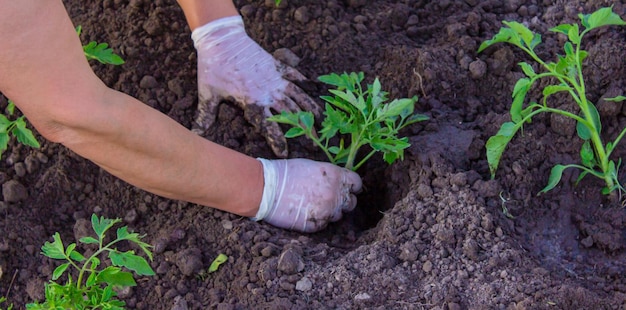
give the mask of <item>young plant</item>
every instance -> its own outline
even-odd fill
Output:
[[[7,298],[3,296],[1,297],[0,298],[0,304],[7,302]],[[12,310],[13,308],[13,304],[8,304],[7,309],[5,310]],[[0,307],[0,310],[4,309]]]
[[[427,116],[420,114],[414,114],[414,106],[418,97],[397,99],[387,103],[387,92],[381,91],[381,84],[377,78],[365,88],[361,87],[365,75],[361,73],[344,73],[340,75],[333,73],[329,75],[320,76],[319,80],[336,88],[328,91],[334,96],[324,96],[320,97],[326,102],[322,127],[318,134],[314,126],[314,117],[311,112],[303,111],[296,113],[283,112],[269,118],[269,120],[293,126],[284,134],[288,139],[304,135],[310,139],[321,148],[333,164],[344,164],[345,168],[355,171],[377,152],[382,152],[384,160],[391,165],[398,158],[402,159],[406,148],[410,146],[406,137],[398,138],[399,131],[408,125],[421,121],[428,120]],[[359,149],[368,144],[372,150],[357,162],[356,160]],[[338,134],[350,136],[348,142],[342,136],[339,141],[339,145],[331,146],[330,141]]]
[[[65,247],[58,232],[53,235],[53,242],[46,242],[42,248],[42,253],[49,258],[67,261],[53,271],[52,280],[45,286],[45,302],[25,305],[27,309],[123,309],[125,302],[115,299],[116,293],[113,287],[122,287],[137,286],[132,274],[133,273],[121,270],[125,268],[133,271],[138,275],[155,275],[147,261],[132,250],[122,252],[115,247],[120,241],[126,241],[137,246],[152,260],[151,246],[140,239],[144,236],[129,232],[126,226],[117,229],[115,239],[106,242],[105,235],[108,230],[121,221],[120,219],[107,219],[103,217],[98,218],[94,213],[91,219],[92,226],[97,238],[88,236],[80,239],[80,243],[97,245],[97,250],[87,258],[76,250],[76,243],[72,243]],[[99,257],[106,253],[112,266],[100,269],[101,261]],[[54,282],[67,273],[67,280],[64,285]],[[71,268],[78,272],[76,280],[72,277]]]
[[[626,129],[622,130],[615,140],[604,144],[601,138],[601,124],[599,114],[595,106],[586,96],[585,82],[582,73],[582,65],[588,53],[580,48],[584,36],[593,29],[610,25],[626,25],[622,19],[609,8],[602,8],[591,14],[579,14],[581,29],[578,24],[563,24],[549,30],[567,36],[568,41],[564,45],[565,55],[558,55],[556,62],[548,62],[539,58],[534,50],[541,42],[541,36],[533,32],[522,24],[514,21],[502,22],[508,27],[503,27],[493,38],[482,43],[478,50],[480,52],[496,43],[505,42],[516,46],[525,52],[542,68],[544,72],[536,72],[529,63],[524,62],[518,63],[526,76],[517,81],[512,94],[513,102],[510,111],[511,121],[503,124],[495,136],[491,137],[486,144],[488,162],[492,178],[494,177],[504,150],[515,134],[537,114],[547,112],[559,114],[577,120],[577,134],[584,142],[580,152],[581,164],[556,165],[552,168],[548,183],[539,193],[544,193],[554,188],[560,181],[564,170],[568,168],[576,168],[582,171],[578,178],[577,182],[587,175],[592,175],[605,181],[605,186],[602,191],[606,195],[617,189],[621,193],[624,189],[617,178],[621,159],[616,162],[609,158],[613,150],[626,133]],[[568,93],[581,109],[578,114],[550,107],[546,104],[548,97],[557,93]],[[544,78],[551,78],[557,82],[542,88],[542,103],[530,102],[525,108],[524,103],[526,95],[536,81]],[[604,100],[619,101],[626,99],[620,96]]]
[[[15,104],[9,99],[6,111],[8,115],[0,114],[0,156],[8,147],[10,136],[15,136],[19,143],[38,149],[40,145],[31,130],[27,128],[26,118],[23,115],[14,120],[8,118],[13,115],[15,110]],[[111,48],[109,48],[107,43],[99,43],[92,41],[82,47],[85,55],[88,60],[96,60],[104,64],[120,65],[125,62],[119,55],[115,54]],[[77,35],[81,35],[82,27],[79,25],[76,29]]]

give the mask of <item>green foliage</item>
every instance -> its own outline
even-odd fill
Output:
[[[9,139],[10,141],[10,135],[15,136],[19,143],[36,148],[40,147],[39,143],[32,132],[27,126],[25,118],[23,115],[13,120],[8,118],[14,114],[15,104],[9,100],[7,108],[7,112],[8,116],[0,113],[0,155],[8,148]]]
[[[7,302],[7,298],[3,296],[0,296],[0,304]],[[13,304],[10,304],[8,305],[6,310],[12,310],[13,308]],[[0,308],[0,310],[4,309],[2,308]]]
[[[124,64],[124,61],[119,55],[115,54],[111,48],[109,48],[107,43],[99,43],[92,41],[87,44],[83,46],[84,53],[88,60],[96,60],[101,63],[106,64],[119,65]],[[78,26],[76,29],[77,34],[80,35],[82,30],[82,26]]]
[[[384,160],[391,165],[398,158],[402,159],[406,148],[410,146],[407,138],[398,138],[398,134],[401,129],[411,124],[429,119],[426,115],[414,114],[414,106],[418,97],[397,99],[387,103],[387,92],[382,91],[378,78],[364,89],[362,83],[364,76],[362,72],[338,75],[334,73],[328,75],[320,76],[319,80],[336,88],[328,91],[334,96],[324,96],[320,97],[326,102],[322,127],[318,134],[314,126],[314,117],[311,112],[303,111],[296,113],[285,112],[272,116],[269,120],[293,126],[284,134],[288,139],[304,135],[314,141],[325,153],[333,164],[343,164],[347,169],[356,170],[377,152],[382,152]],[[368,145],[373,149],[355,165],[355,160],[360,147]],[[349,143],[342,136],[339,141],[339,145],[330,146],[331,139],[339,134],[349,136]]]
[[[82,237],[79,242],[98,246],[97,250],[87,258],[76,250],[77,243],[71,243],[66,248],[58,232],[53,235],[53,242],[46,242],[42,247],[42,253],[49,258],[66,261],[57,267],[53,272],[51,281],[45,286],[45,300],[42,304],[34,303],[26,305],[26,309],[123,309],[125,302],[115,299],[116,293],[112,288],[135,286],[136,283],[131,272],[124,271],[123,268],[133,271],[138,275],[155,275],[147,261],[132,250],[122,252],[114,246],[122,241],[126,241],[139,247],[148,257],[152,260],[151,246],[141,240],[142,236],[136,233],[130,233],[126,226],[117,229],[115,238],[109,242],[105,242],[105,235],[113,226],[122,221],[118,219],[107,219],[103,217],[98,218],[94,213],[91,219],[92,227],[97,237]],[[100,269],[101,261],[99,257],[107,253],[111,266]],[[64,275],[68,276],[65,284],[59,284],[55,282]],[[70,271],[72,267],[78,274],[75,282]]]
[[[282,0],[275,0],[275,5],[278,7],[280,4]]]
[[[488,164],[493,178],[498,167],[503,151],[516,133],[537,114],[544,112],[556,113],[577,120],[577,134],[584,142],[580,152],[581,164],[556,165],[551,172],[548,184],[540,193],[544,193],[554,188],[560,182],[564,169],[575,168],[582,170],[578,182],[586,175],[592,175],[604,180],[606,185],[601,192],[608,194],[617,189],[621,193],[624,189],[620,184],[617,174],[621,161],[616,162],[609,159],[614,148],[626,132],[625,128],[614,141],[604,144],[601,138],[601,124],[599,114],[594,104],[587,99],[584,79],[582,75],[582,64],[588,53],[580,48],[584,34],[599,27],[613,25],[626,25],[622,19],[609,8],[602,8],[591,14],[579,14],[582,27],[582,33],[579,24],[563,24],[551,29],[551,31],[566,35],[569,41],[564,44],[564,55],[558,55],[556,62],[546,62],[538,57],[533,49],[541,43],[541,36],[533,32],[522,24],[514,21],[503,22],[505,26],[493,38],[482,43],[478,50],[479,53],[495,43],[504,42],[516,46],[528,54],[545,72],[536,72],[531,64],[524,62],[518,63],[526,76],[517,81],[512,94],[513,100],[510,111],[511,121],[503,124],[497,134],[489,139],[486,144]],[[547,103],[548,97],[557,93],[568,93],[576,102],[581,111],[577,114],[549,107]],[[552,78],[558,82],[545,86],[542,91],[542,103],[532,102],[524,106],[526,95],[536,81],[543,78]],[[620,96],[606,100],[611,101],[623,101],[626,97]]]
[[[220,253],[214,260],[211,264],[208,269],[208,273],[212,273],[218,270],[219,266],[226,262],[228,260],[228,256],[222,253]]]
[[[14,114],[15,106],[13,102],[9,99],[6,111],[8,115],[0,114],[0,155],[6,150],[11,136],[15,136],[19,143],[36,148],[41,146],[30,129],[28,129],[25,117],[21,116],[14,120],[8,118]],[[109,48],[107,43],[98,43],[93,41],[82,47],[87,60],[96,60],[104,64],[120,65],[124,63],[123,59]],[[81,25],[76,28],[76,33],[80,36],[82,29]]]

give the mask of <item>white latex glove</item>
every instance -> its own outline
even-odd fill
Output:
[[[344,168],[328,163],[318,162],[306,159],[268,160],[259,158],[263,165],[265,182],[261,204],[259,210],[253,220],[261,220],[278,227],[303,232],[316,232],[326,227],[328,223],[337,221],[342,217],[342,213],[353,210],[357,202],[354,193],[361,191],[362,181],[358,174]]]
[[[199,104],[196,122],[199,127],[193,131],[201,135],[212,126],[215,120],[218,105],[223,100],[231,100],[238,104],[244,111],[245,118],[263,133],[276,156],[284,158],[288,155],[286,139],[278,124],[266,120],[273,112],[306,110],[313,112],[318,118],[321,114],[321,109],[306,93],[290,81],[301,81],[307,79],[296,70],[277,61],[246,34],[242,18],[238,15],[219,19],[195,29],[191,34],[198,54],[198,78]]]

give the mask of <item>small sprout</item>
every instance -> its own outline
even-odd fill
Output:
[[[362,73],[344,73],[340,75],[334,73],[329,75],[320,76],[319,80],[336,88],[328,91],[334,96],[324,96],[320,97],[326,102],[322,127],[318,133],[314,127],[314,117],[311,112],[303,111],[297,113],[283,112],[267,119],[292,126],[285,134],[288,139],[304,135],[313,141],[317,146],[321,148],[333,164],[343,164],[345,168],[355,171],[377,152],[382,152],[384,160],[391,165],[396,159],[403,159],[404,150],[411,145],[406,137],[398,138],[399,131],[409,125],[429,119],[424,115],[414,113],[414,107],[418,97],[397,99],[387,103],[387,92],[382,91],[380,82],[377,77],[373,83],[365,88],[361,87],[364,77]],[[372,148],[360,161],[356,161],[359,149],[367,144]],[[342,135],[338,145],[330,145],[331,140],[339,134]]]
[[[224,254],[220,253],[213,261],[208,269],[208,273],[212,273],[218,270],[219,266],[226,262],[228,260],[228,256]]]

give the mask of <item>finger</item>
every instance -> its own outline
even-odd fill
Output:
[[[342,211],[345,212],[349,212],[355,209],[355,208],[357,204],[357,198],[355,195],[351,194],[350,193],[348,199],[346,202],[344,206],[342,206]]]
[[[352,171],[346,169],[344,172],[342,181],[342,185],[346,186],[349,188],[349,192],[354,193],[360,193],[362,188],[362,181],[360,176],[356,173]]]
[[[288,83],[288,84],[285,90],[285,95],[290,98],[299,105],[300,109],[304,111],[310,111],[315,115],[316,119],[320,119],[322,115],[322,108],[307,94],[299,87],[292,83]]]
[[[338,208],[335,208],[334,212],[331,216],[329,220],[331,222],[336,222],[340,220],[342,218],[343,214],[344,206],[342,206]]]
[[[290,81],[307,81],[308,79],[302,74],[297,70],[292,67],[286,65],[281,62],[277,61],[276,66],[277,70],[279,71],[283,78],[284,78]]]
[[[283,112],[281,111],[291,112],[295,113],[300,111],[300,109],[298,105],[289,97],[286,96],[282,98],[282,99],[275,102],[272,108],[277,112]]]
[[[213,96],[207,99],[200,98],[195,117],[192,127],[193,132],[199,135],[204,135],[208,129],[212,127],[215,122],[217,114],[217,109],[221,100],[222,99],[215,96]]]
[[[247,106],[244,110],[244,116],[248,122],[252,124],[265,138],[273,152],[278,158],[286,158],[288,155],[287,142],[281,129],[280,130],[279,123],[267,121],[267,117],[271,116],[271,112],[269,111],[269,107],[263,107],[253,104]]]

